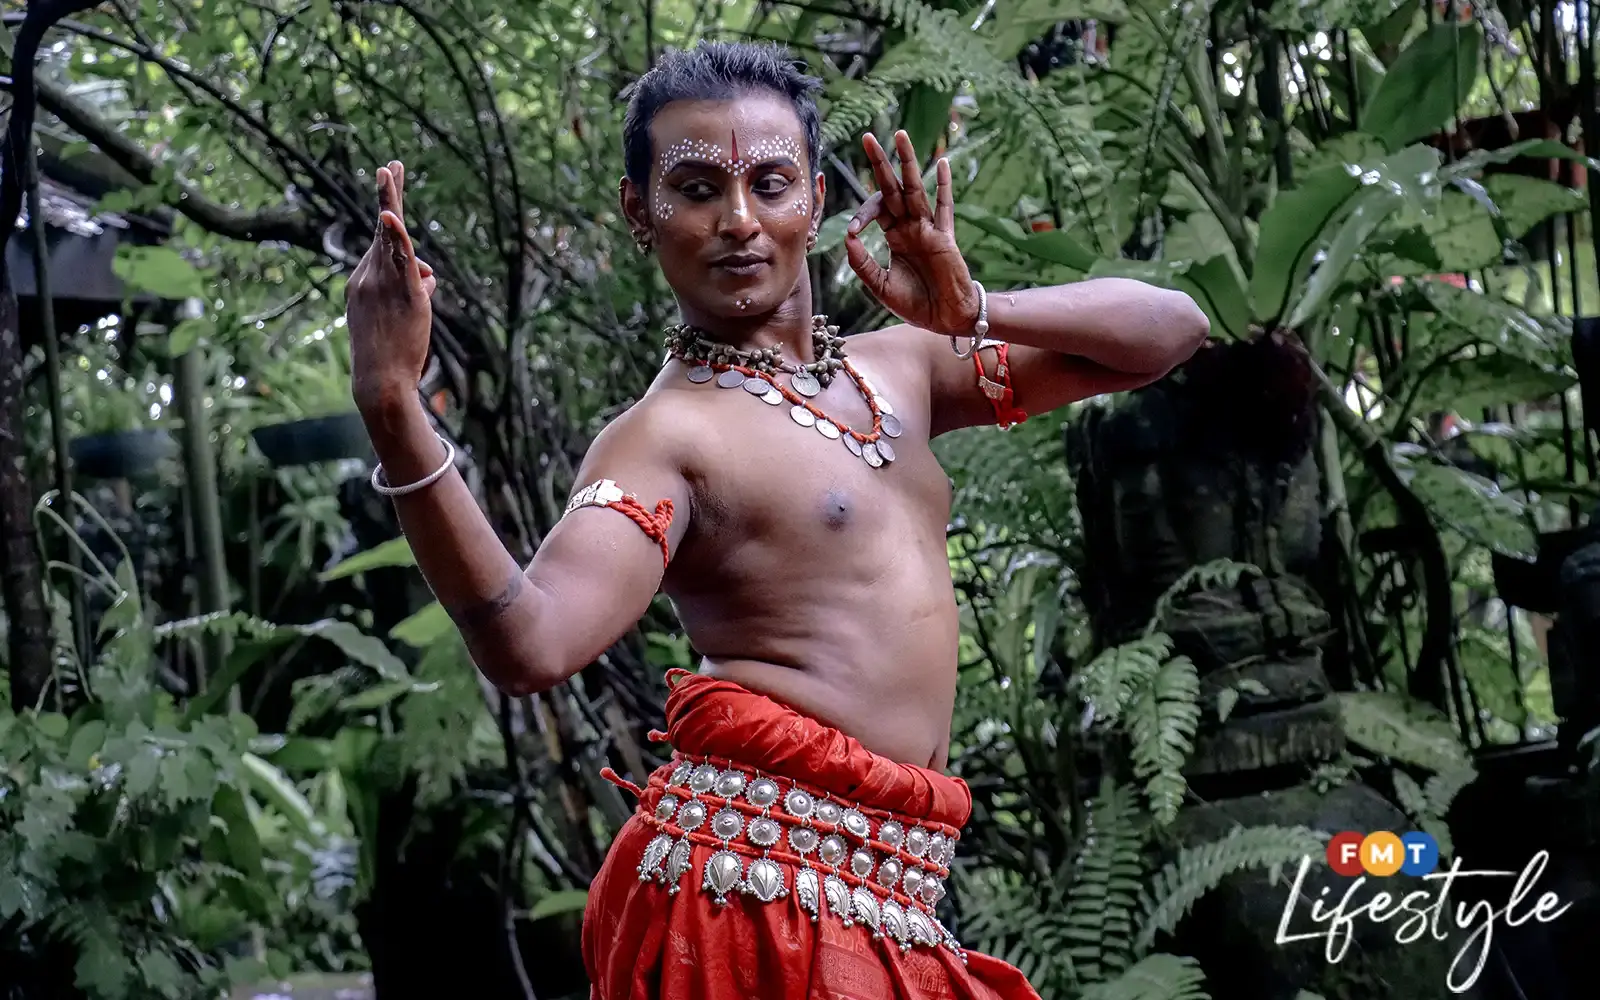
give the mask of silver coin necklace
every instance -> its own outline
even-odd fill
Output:
[[[798,364],[783,361],[781,347],[742,349],[713,340],[701,330],[682,324],[668,328],[664,342],[669,355],[686,363],[688,380],[697,384],[715,380],[720,389],[741,389],[774,407],[788,403],[790,418],[800,427],[813,428],[825,438],[841,441],[845,448],[872,468],[883,468],[897,458],[891,440],[900,436],[904,430],[890,403],[845,358],[844,340],[823,315],[813,317],[812,335],[815,361]],[[868,404],[873,420],[870,432],[858,432],[830,416],[811,402],[841,372],[845,373]],[[787,386],[779,379],[786,374]]]

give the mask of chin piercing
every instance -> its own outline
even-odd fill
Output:
[[[735,301],[737,306],[740,310],[745,310],[751,305],[751,299],[746,298]]]

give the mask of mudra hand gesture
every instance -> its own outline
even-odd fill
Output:
[[[898,179],[883,148],[870,133],[863,138],[863,145],[871,163],[879,190],[866,200],[847,226],[846,245],[848,261],[863,283],[881,303],[903,321],[940,334],[971,335],[979,315],[979,297],[954,237],[954,212],[950,164],[941,156],[936,169],[936,196],[931,206],[918,168],[919,161],[906,131],[896,132],[894,142],[902,164]],[[874,220],[882,228],[891,256],[887,269],[871,256],[859,235]]]
[[[401,401],[417,390],[427,360],[432,314],[430,300],[437,284],[431,267],[417,257],[403,221],[404,166],[397,160],[377,170],[379,222],[371,245],[346,283],[347,317],[352,355],[352,393],[359,408]]]

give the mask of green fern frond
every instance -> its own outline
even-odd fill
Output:
[[[1134,947],[1141,951],[1151,946],[1158,934],[1172,932],[1197,901],[1232,874],[1245,869],[1297,865],[1306,857],[1319,857],[1323,850],[1324,840],[1312,830],[1302,827],[1261,826],[1257,827],[1237,827],[1221,839],[1184,849],[1154,876],[1144,902],[1144,916]]]
[[[1444,715],[1431,707],[1393,692],[1369,691],[1336,694],[1347,738],[1354,744],[1370,752],[1441,774],[1471,768],[1471,761],[1454,728]]]
[[[1145,839],[1136,800],[1126,789],[1107,781],[1091,810],[1083,848],[1077,863],[1070,899],[1060,922],[1069,957],[1081,982],[1098,982],[1127,968],[1135,955],[1134,922],[1141,910],[1142,883],[1146,870],[1143,854]]]
[[[1204,976],[1194,958],[1157,954],[1146,957],[1113,980],[1092,985],[1081,994],[1081,1000],[1211,1000],[1203,988]]]
[[[1199,724],[1201,714],[1198,702],[1200,687],[1197,669],[1187,657],[1177,656],[1162,664],[1147,687],[1133,702],[1129,709],[1129,728],[1133,739],[1131,751],[1136,776],[1145,783],[1152,810],[1160,824],[1170,824],[1176,817],[1188,788],[1182,770],[1193,747],[1193,739]]]
[[[1164,633],[1155,633],[1103,650],[1074,677],[1081,695],[1091,708],[1097,720],[1109,726],[1119,723],[1129,708],[1152,683],[1155,677],[1172,653],[1172,640]]]
[[[1145,634],[1150,635],[1162,629],[1174,602],[1191,591],[1201,591],[1236,587],[1246,574],[1261,576],[1265,574],[1255,565],[1220,559],[1192,567],[1186,571],[1166,589],[1158,599],[1145,629]]]

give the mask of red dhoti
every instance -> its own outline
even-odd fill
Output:
[[[927,769],[894,762],[865,750],[858,741],[739,686],[700,675],[681,675],[666,707],[673,759],[650,777],[635,814],[623,827],[590,891],[583,929],[583,950],[595,1000],[991,1000],[1038,1000],[1022,974],[1002,961],[963,950],[934,914],[972,798],[964,782]]]

